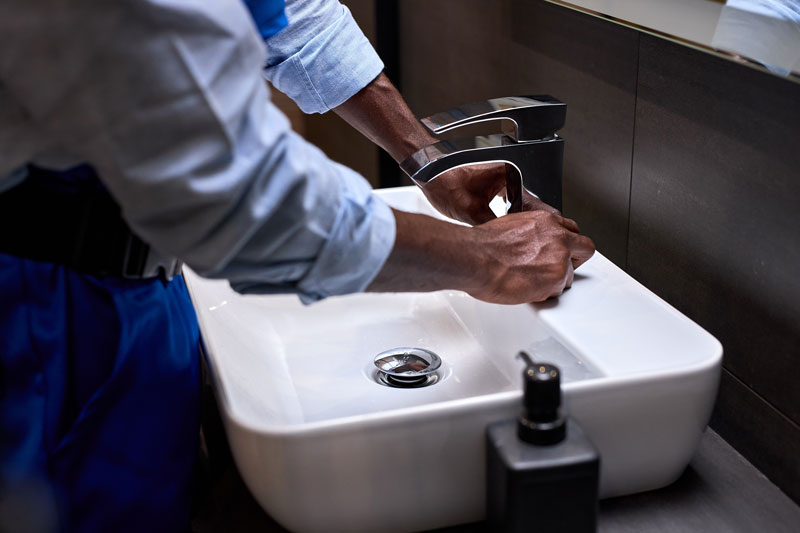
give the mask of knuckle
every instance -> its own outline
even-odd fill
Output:
[[[586,255],[589,256],[593,255],[595,253],[596,249],[594,242],[589,238],[585,236],[581,235],[576,235],[576,242],[578,247],[585,251]]]
[[[542,214],[543,218],[552,224],[559,224],[560,222],[561,217],[558,215],[554,213],[547,211],[540,211]]]
[[[537,210],[533,211],[529,211],[531,218],[544,221],[550,218],[552,218],[552,214],[542,210]]]
[[[559,260],[552,263],[548,265],[547,270],[547,278],[549,282],[554,283],[562,282],[565,280],[568,273],[568,265],[569,259],[565,260]]]

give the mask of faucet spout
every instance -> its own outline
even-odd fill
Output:
[[[434,134],[440,134],[461,127],[481,122],[500,121],[502,125],[502,131],[516,142],[533,141],[549,136],[563,127],[566,119],[566,104],[548,95],[537,95],[533,96],[518,96],[497,98],[465,104],[421,119],[422,123]]]
[[[506,184],[508,212],[522,211],[522,189],[526,188],[552,207],[562,210],[562,181],[563,140],[556,133],[565,123],[566,105],[553,97],[546,95],[496,98],[464,105],[421,119],[423,123],[434,135],[472,124],[491,121],[501,121],[504,133],[477,137],[470,139],[444,140],[425,147],[413,154],[399,166],[420,188],[449,170],[463,166],[494,162],[506,164]]]
[[[413,154],[401,164],[401,168],[421,189],[442,174],[457,167],[487,163],[505,163],[507,167],[507,200],[510,204],[508,212],[522,212],[522,187],[526,188],[538,196],[541,200],[561,211],[561,183],[563,152],[563,140],[556,135],[533,141],[515,142],[503,133],[466,139],[446,140],[427,146]]]

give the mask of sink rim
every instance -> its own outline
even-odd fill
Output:
[[[215,397],[227,416],[227,419],[241,429],[267,436],[279,436],[283,437],[322,434],[343,427],[361,425],[379,426],[392,424],[404,419],[418,419],[423,420],[435,417],[442,411],[459,412],[467,411],[478,404],[482,406],[521,405],[522,394],[521,381],[519,390],[500,392],[442,401],[411,407],[403,407],[370,413],[344,416],[325,420],[294,422],[284,424],[264,422],[256,424],[247,418],[239,415],[232,407],[227,397],[223,395],[225,387],[220,381],[205,346],[203,352],[209,373],[214,384]],[[618,376],[599,376],[562,384],[562,389],[568,403],[570,396],[577,393],[590,393],[594,390],[602,390],[608,387],[633,385],[651,381],[654,374],[666,380],[708,371],[719,365],[723,354],[722,345],[717,341],[718,347],[716,355],[705,360],[691,365],[680,366],[657,372],[641,372]]]

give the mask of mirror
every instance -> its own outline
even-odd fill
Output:
[[[800,83],[800,0],[593,0],[546,0],[551,2],[708,52]]]

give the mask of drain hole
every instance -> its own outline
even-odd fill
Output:
[[[376,381],[383,385],[399,388],[416,388],[428,386],[437,383],[439,379],[437,372],[441,365],[441,359],[433,352],[420,348],[402,347],[382,352],[375,357],[374,363],[377,370]]]
[[[398,380],[384,374],[377,372],[375,376],[375,381],[380,384],[386,386],[400,388],[418,388],[432,385],[438,382],[439,378],[438,374],[433,374],[414,380]]]

